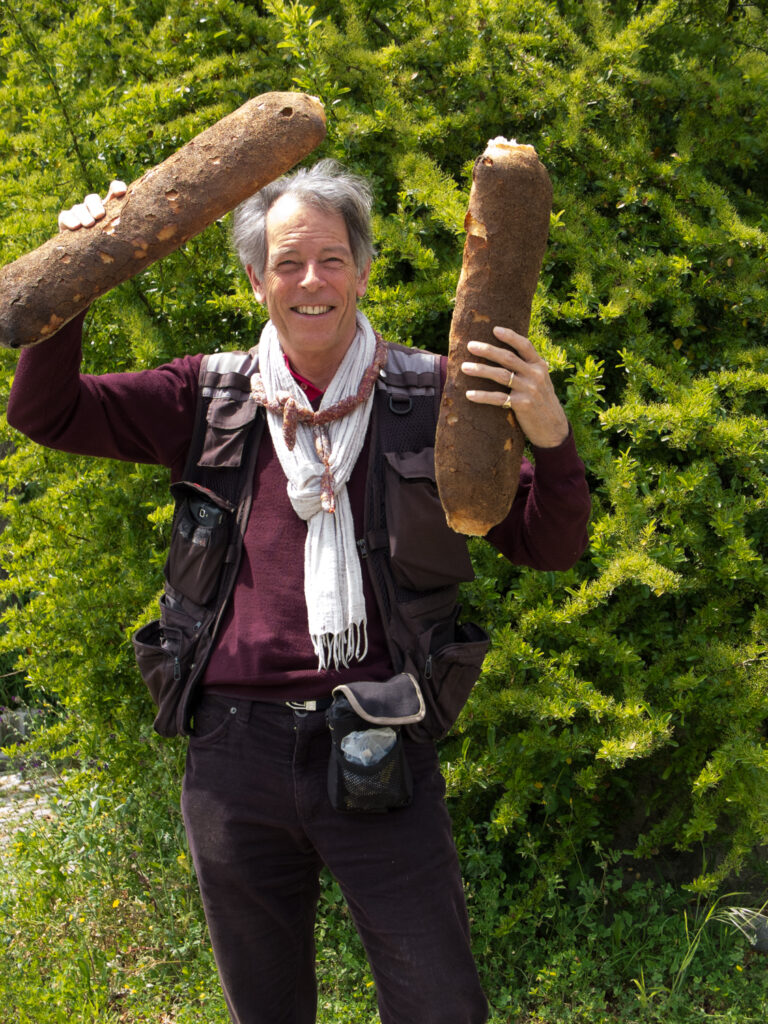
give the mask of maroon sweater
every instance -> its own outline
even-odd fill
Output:
[[[287,496],[286,481],[266,430],[256,464],[253,506],[246,532],[243,558],[232,599],[203,681],[218,692],[267,700],[308,699],[327,695],[337,683],[361,678],[386,679],[392,672],[383,627],[367,572],[363,574],[370,647],[365,661],[338,671],[318,672],[308,630],[303,584],[303,556],[307,525],[294,512]],[[181,358],[154,370],[93,376],[80,374],[82,315],[46,342],[22,351],[8,405],[7,422],[37,442],[64,451],[168,466],[173,481],[181,478],[194,419],[200,355]],[[524,459],[518,491],[508,518],[488,533],[488,539],[513,563],[546,570],[563,570],[572,566],[584,551],[590,503],[583,467],[571,436],[556,449],[534,449],[535,468]],[[369,448],[368,439],[347,485],[357,537],[363,534],[364,491]]]

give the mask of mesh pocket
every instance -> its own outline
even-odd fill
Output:
[[[397,740],[392,750],[377,764],[369,766],[352,764],[334,746],[334,755],[338,754],[340,777],[339,800],[342,805],[336,809],[369,812],[384,811],[408,805],[411,798],[410,773],[404,754],[402,737],[399,733]]]
[[[407,806],[412,799],[412,777],[405,753],[402,734],[399,729],[395,730],[397,735],[395,745],[376,764],[364,765],[353,763],[346,758],[340,742],[351,732],[364,729],[369,725],[352,710],[346,698],[337,697],[326,715],[332,736],[332,745],[328,771],[328,792],[332,806],[338,811],[376,813]]]

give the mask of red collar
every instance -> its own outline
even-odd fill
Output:
[[[291,374],[305,393],[309,402],[312,403],[321,398],[324,393],[324,391],[316,387],[313,383],[296,372],[290,363],[288,357],[284,355],[285,362]]]

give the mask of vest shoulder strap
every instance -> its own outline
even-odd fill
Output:
[[[258,370],[258,345],[248,351],[222,352],[203,356],[199,375],[199,388],[194,427],[183,478],[200,483],[216,492],[231,501],[237,499],[225,470],[237,469],[243,458],[238,453],[244,427],[247,434],[256,415],[264,415],[249,401],[251,376]],[[434,353],[389,342],[387,362],[381,372],[376,386],[377,406],[376,422],[384,450],[414,450],[432,445],[438,416],[441,390],[440,357]]]
[[[257,348],[247,352],[223,352],[204,356],[200,366],[194,423],[184,471],[184,479],[204,486],[234,505],[238,504],[246,484],[250,481],[249,468],[253,447],[258,445],[264,422],[263,411],[250,400],[250,380],[257,366]]]
[[[390,343],[387,362],[377,382],[374,421],[379,451],[414,451],[433,446],[438,416],[441,393],[440,357],[434,353]]]

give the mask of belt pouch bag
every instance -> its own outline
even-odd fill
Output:
[[[416,679],[408,673],[402,673],[386,681],[364,681],[340,685],[333,690],[333,703],[325,715],[333,739],[328,770],[328,793],[332,805],[337,811],[373,813],[382,812],[407,806],[411,803],[413,788],[412,775],[406,758],[401,727],[405,724],[419,722],[425,713],[424,701]]]
[[[190,482],[182,482],[170,486],[176,506],[169,556],[165,568],[166,578],[172,587],[194,603],[204,605],[215,596],[228,547],[230,522],[235,507],[208,489]]]

